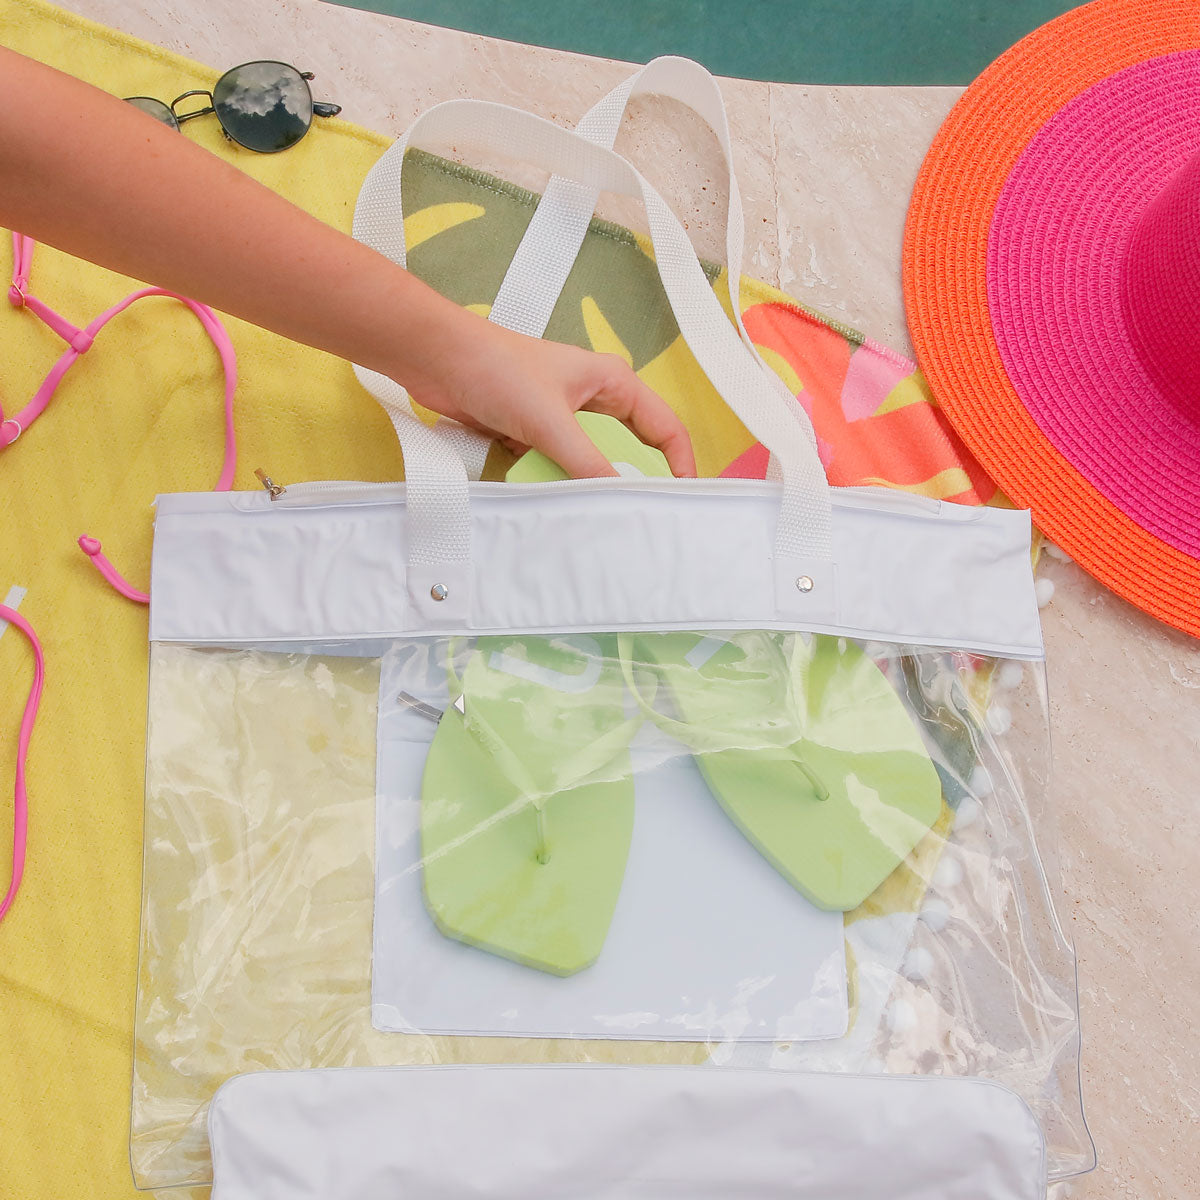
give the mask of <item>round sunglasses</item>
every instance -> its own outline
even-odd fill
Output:
[[[314,102],[308,81],[314,77],[312,72],[302,72],[289,64],[273,61],[254,61],[231,68],[218,79],[212,90],[188,90],[169,103],[147,96],[125,97],[126,101],[177,131],[183,122],[214,113],[226,137],[247,149],[261,153],[277,153],[290,147],[302,139],[312,124],[313,116],[332,117],[342,110],[334,103]],[[188,111],[178,112],[179,103],[192,97],[207,98],[207,105]]]

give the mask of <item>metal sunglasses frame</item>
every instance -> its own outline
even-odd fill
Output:
[[[257,153],[276,153],[280,151],[262,150],[241,142],[228,131],[215,106],[212,90],[191,89],[181,94],[169,103],[156,97],[137,95],[123,98],[128,102],[143,100],[160,105],[170,113],[177,129],[188,121],[211,114],[216,115],[225,138]],[[230,68],[222,74],[221,79],[248,66],[264,64],[286,68],[294,72],[307,84],[315,78],[314,72],[301,71],[291,64],[276,60],[252,60]],[[326,118],[338,115],[342,107],[332,102],[311,101],[311,88],[310,97],[313,115]],[[190,111],[178,112],[177,107],[181,102],[192,97],[204,97],[209,101],[207,105]]]

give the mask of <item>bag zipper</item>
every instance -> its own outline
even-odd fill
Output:
[[[639,491],[688,493],[706,495],[759,494],[778,485],[757,480],[707,479],[585,478],[516,484],[489,482],[472,484],[483,492],[515,496],[578,491],[602,491],[617,487]],[[312,481],[282,486],[260,468],[255,473],[272,503],[284,507],[316,505],[327,503],[384,502],[400,500],[406,496],[406,486],[403,482]],[[881,488],[833,487],[834,503],[841,507],[889,509],[904,513],[917,512],[963,522],[978,519],[986,509],[982,506],[951,505],[939,500],[903,491]]]
[[[287,490],[285,486],[276,484],[266,472],[261,468],[256,468],[254,473],[270,496],[271,500],[275,500]]]

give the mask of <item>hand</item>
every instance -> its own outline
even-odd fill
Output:
[[[513,333],[462,309],[463,321],[453,321],[454,330],[439,352],[433,350],[421,365],[421,380],[413,378],[411,357],[405,382],[415,402],[499,440],[517,455],[535,447],[573,477],[611,476],[617,473],[582,430],[573,415],[582,408],[621,419],[643,442],[662,451],[675,476],[694,477],[696,466],[690,439],[681,421],[658,395],[645,385],[621,358]]]

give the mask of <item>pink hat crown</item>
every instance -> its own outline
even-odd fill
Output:
[[[1132,231],[1121,274],[1121,306],[1130,337],[1141,363],[1155,385],[1185,414],[1200,418],[1200,151],[1187,160],[1148,205]]]
[[[1103,498],[1163,543],[1200,560],[1200,202],[1200,144],[1191,114],[1200,109],[1200,53],[1198,49],[1138,62],[1086,89],[1047,120],[1014,164],[996,201],[989,233],[987,288],[992,329],[1007,377],[1026,412],[1056,450]]]

